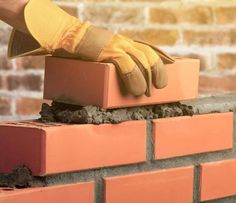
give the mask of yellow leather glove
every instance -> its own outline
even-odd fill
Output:
[[[156,48],[142,42],[134,41],[121,35],[115,34],[109,31],[92,26],[89,22],[82,23],[76,18],[68,14],[58,7],[50,0],[30,0],[25,8],[25,21],[29,31],[32,36],[21,33],[19,31],[13,30],[9,46],[9,57],[31,55],[49,54],[60,57],[79,58],[84,60],[102,62],[110,62],[115,65],[128,92],[135,96],[139,96],[145,94],[151,96],[151,87],[152,83],[157,88],[162,88],[166,86],[168,82],[167,74],[163,62],[167,63],[171,63],[175,60]]]

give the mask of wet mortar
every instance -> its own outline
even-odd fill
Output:
[[[34,177],[31,172],[30,169],[23,165],[17,168],[13,169],[11,173],[0,173],[0,188],[19,188],[17,189],[27,188],[42,187],[46,186],[46,185],[42,179],[41,177]]]
[[[197,110],[194,110],[192,106],[187,105],[179,103],[175,103],[156,105],[145,106],[139,107],[135,107],[115,109],[105,109],[94,106],[80,106],[74,105],[54,102],[50,105],[45,103],[41,105],[42,107],[40,112],[41,118],[38,120],[45,123],[50,122],[57,122],[75,124],[97,124],[110,123],[114,124],[130,120],[150,120],[160,118],[174,117],[183,116],[191,116],[195,114],[199,114]]]

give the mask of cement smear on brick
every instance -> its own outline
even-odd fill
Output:
[[[21,188],[38,187],[42,187],[46,186],[44,182],[42,181],[40,177],[34,177],[29,169],[25,166],[21,166],[12,170],[12,172],[7,174],[5,173],[0,174],[0,187],[7,188]]]
[[[112,124],[119,123],[124,121],[133,120],[149,120],[153,119],[170,117],[187,116],[191,116],[194,114],[198,114],[197,110],[194,110],[192,106],[184,105],[186,104],[174,103],[170,104],[154,105],[138,107],[124,108],[108,110],[101,108],[93,106],[79,106],[54,102],[53,101],[51,105],[49,105],[44,103],[40,113],[41,117],[39,120],[43,122],[57,122],[79,124],[93,124],[114,123]]]

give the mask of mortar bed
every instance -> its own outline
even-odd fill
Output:
[[[6,173],[0,173],[0,189],[7,191],[12,190],[15,188],[20,189],[28,188],[41,187],[45,187],[46,185],[42,179],[41,177],[34,177],[31,172],[29,168],[26,166],[21,166],[12,170],[12,173],[4,174]]]
[[[105,109],[93,106],[80,106],[60,103],[56,102],[52,102],[51,106],[45,103],[44,102],[40,113],[41,117],[39,121],[44,123],[53,122],[67,123],[76,124],[94,124],[113,123],[113,124],[131,120],[150,120],[160,118],[174,117],[183,116],[191,116],[195,114],[199,114],[197,110],[194,110],[192,106],[185,105],[180,103],[175,103],[154,105],[137,107],[133,107],[116,109]]]

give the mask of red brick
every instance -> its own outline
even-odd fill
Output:
[[[9,70],[13,68],[12,61],[8,60],[5,54],[4,55],[0,55],[0,70]]]
[[[31,74],[29,75],[25,75],[21,76],[13,75],[7,77],[7,86],[9,90],[26,90],[37,91],[41,91],[42,87],[42,77],[39,75],[35,75]]]
[[[152,88],[153,93],[152,97],[146,97],[145,95],[137,98],[127,94],[120,84],[115,68],[112,64],[95,63],[76,60],[64,59],[49,57],[46,60],[45,80],[44,87],[44,98],[68,103],[84,105],[94,105],[106,108],[112,108],[130,106],[137,106],[141,105],[161,103],[192,99],[197,97],[198,93],[199,59],[177,59],[175,63],[166,66],[169,77],[169,83],[166,88],[159,90]]]
[[[212,65],[212,55],[213,54],[204,52],[200,53],[181,53],[177,52],[175,53],[171,53],[175,56],[178,56],[186,58],[190,58],[199,59],[200,61],[200,71],[207,70],[209,70],[213,68]]]
[[[206,6],[176,6],[173,8],[160,8],[162,7],[155,8],[151,8],[150,11],[150,20],[151,22],[175,24],[176,23],[182,23],[201,24],[211,24],[212,22],[212,9]]]
[[[2,188],[2,190],[0,187],[0,202],[3,203],[54,203],[52,202],[61,203],[66,203],[64,202],[73,203],[79,203],[77,202],[86,203],[93,203],[94,201],[94,182],[89,182],[87,183],[80,183],[67,185],[53,186],[41,188],[27,189],[14,189],[10,190]]]
[[[228,70],[227,69],[229,70],[236,69],[236,54],[234,53],[223,53],[225,54],[220,54],[216,57],[218,57],[218,68],[221,69],[226,70],[224,69]]]
[[[7,45],[8,43],[9,38],[10,34],[10,29],[11,31],[10,26],[1,26],[0,29],[0,43],[1,47],[3,45]]]
[[[45,66],[45,57],[43,56],[26,56],[28,57],[17,58],[16,61],[16,65],[17,69],[43,69]]]
[[[236,21],[236,8],[235,6],[231,6],[229,7],[218,7],[215,9],[216,23],[219,24],[234,24]]]
[[[106,5],[96,4],[96,6],[93,5],[93,4],[85,6],[83,10],[83,16],[84,20],[88,20],[96,24],[101,24],[108,23],[112,25],[113,24],[131,24],[144,23],[145,18],[144,15],[144,9],[141,7],[133,7],[117,6],[117,4],[113,4]]]
[[[236,41],[235,39],[236,33],[236,31],[232,29],[233,30],[224,30],[220,29],[222,30],[211,30],[197,31],[189,30],[185,31],[183,36],[184,38],[185,43],[188,45],[202,45],[200,46],[207,45],[211,45],[209,46],[218,45],[222,46],[231,45],[235,45]]]
[[[28,166],[32,171],[34,175],[42,175],[58,173],[70,171],[83,170],[93,168],[128,164],[140,162],[144,162],[146,158],[146,121],[131,121],[115,125],[110,124],[96,125],[65,125],[53,123],[49,125],[31,122],[14,122],[9,124],[5,123],[0,125],[0,139],[2,144],[0,150],[0,172],[8,172],[14,167],[24,164]]]
[[[0,96],[0,115],[11,115],[11,99],[8,97]]]
[[[207,163],[201,164],[200,167],[200,200],[203,201],[209,200],[226,197],[229,196],[236,195],[236,159],[231,159],[233,160],[225,160],[217,162]]]
[[[181,167],[183,168],[167,169],[169,170],[147,172],[143,173],[122,176],[112,177],[105,178],[105,203],[121,203],[127,202],[142,203],[146,202],[151,203],[158,203],[156,202],[165,203],[169,202],[178,203],[188,203],[192,202],[193,196],[193,167]]]
[[[229,112],[230,113],[218,113],[202,115],[198,115],[191,117],[186,116],[182,117],[171,118],[159,119],[153,121],[153,135],[155,150],[155,159],[162,159],[194,154],[199,153],[231,149],[233,148],[233,113]]]
[[[6,78],[4,76],[0,75],[0,89],[6,89]]]
[[[236,90],[236,86],[235,82],[236,80],[236,76],[232,75],[220,75],[214,76],[208,75],[210,76],[206,76],[202,75],[204,76],[200,76],[199,81],[199,91],[202,92],[235,92]]]
[[[176,10],[168,8],[151,8],[150,11],[150,21],[155,23],[168,24],[175,24],[179,21],[178,16],[178,12],[177,14]]]
[[[41,107],[43,100],[39,99],[27,98],[17,98],[16,103],[16,113],[19,115],[34,115],[39,113],[41,109]]]

